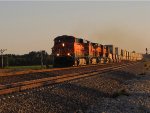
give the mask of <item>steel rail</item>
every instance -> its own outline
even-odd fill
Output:
[[[51,77],[39,79],[27,81],[20,82],[3,85],[0,85],[0,95],[8,94],[16,92],[18,92],[26,90],[35,88],[40,87],[42,87],[48,85],[52,85],[61,83],[72,80],[81,78],[90,76],[99,74],[112,71],[123,68],[124,67],[126,67],[130,65],[134,65],[136,63],[128,63],[130,64],[125,64],[109,67],[102,68],[95,70],[90,70],[85,72],[81,72],[73,74],[68,74],[60,76]]]
[[[121,63],[109,63],[107,64],[94,64],[96,65],[92,64],[88,65],[74,66],[70,67],[56,68],[45,69],[37,70],[28,70],[30,71],[25,70],[17,72],[10,73],[6,73],[4,76],[4,74],[0,75],[1,77],[12,76],[16,76],[17,75],[18,76],[24,74],[36,73],[45,72],[59,71],[73,69],[83,68],[92,67],[103,66],[116,65]]]

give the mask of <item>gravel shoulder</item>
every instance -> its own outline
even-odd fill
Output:
[[[15,96],[19,94],[14,94],[15,97],[11,98],[3,99],[0,100],[0,113],[150,113],[150,69],[147,69],[143,63],[140,63],[135,66],[130,66],[126,68],[112,72],[107,73],[85,78],[75,80],[51,87],[46,87],[42,90],[19,96]]]

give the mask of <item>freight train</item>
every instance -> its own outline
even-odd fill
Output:
[[[98,43],[94,43],[87,40],[85,40],[81,38],[77,38],[73,36],[63,35],[61,36],[59,36],[54,39],[54,45],[52,49],[52,53],[54,62],[54,67],[58,67],[75,66],[86,65],[90,64],[109,63],[113,62],[130,61],[134,61],[141,60],[143,55],[135,52],[129,52],[113,45],[103,45]]]

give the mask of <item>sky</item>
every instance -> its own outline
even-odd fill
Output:
[[[150,49],[150,1],[115,1],[35,1],[21,1],[0,1],[0,49],[8,49],[5,53],[16,54],[25,54],[32,51],[46,50],[51,55],[51,49],[53,46],[53,41],[55,37],[62,35],[72,35],[78,38],[83,38],[97,43],[104,44],[112,44],[123,49],[130,51],[135,51],[141,53],[145,52],[145,48]]]

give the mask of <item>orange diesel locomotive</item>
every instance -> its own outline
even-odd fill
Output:
[[[54,39],[54,47],[52,49],[52,54],[54,57],[54,66],[56,67],[73,66],[83,65],[90,64],[96,64],[104,61],[107,56],[108,52],[107,50],[108,50],[106,46],[95,43],[91,43],[91,42],[80,38],[76,38],[72,36],[62,35],[64,36],[59,36]]]

